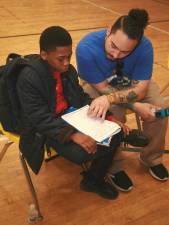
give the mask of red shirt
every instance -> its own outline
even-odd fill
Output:
[[[62,84],[61,75],[59,72],[54,72],[53,75],[56,80],[56,106],[55,110],[57,114],[58,114],[65,110],[66,108],[67,110],[68,105],[67,101],[66,101],[64,96],[63,93],[63,88]]]

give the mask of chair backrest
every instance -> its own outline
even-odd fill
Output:
[[[3,135],[11,141],[9,142],[17,143],[18,145],[19,141],[20,136],[14,133],[8,132],[4,130],[2,125],[1,124],[0,122],[0,130]],[[58,156],[57,152],[51,148],[47,148],[45,144],[45,152],[44,159],[46,162],[51,160]]]
[[[2,126],[0,122],[0,132],[1,130],[3,134],[13,142],[18,143],[19,141],[19,135],[5,131]]]

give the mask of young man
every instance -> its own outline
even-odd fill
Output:
[[[76,56],[79,75],[84,83],[84,89],[93,97],[101,96],[95,99],[90,106],[89,113],[92,116],[105,117],[105,115],[110,106],[114,116],[124,122],[125,122],[125,107],[128,107],[135,111],[142,118],[144,133],[150,140],[149,144],[143,148],[140,154],[140,161],[149,168],[151,175],[158,180],[164,181],[168,179],[168,172],[162,163],[162,156],[165,143],[165,137],[167,125],[167,118],[157,119],[155,117],[154,111],[159,109],[161,107],[165,107],[164,101],[160,95],[159,88],[152,80],[153,54],[153,49],[150,40],[143,35],[148,22],[148,15],[147,11],[138,9],[133,9],[129,11],[128,15],[124,15],[117,19],[110,29],[93,32],[84,37],[79,43],[76,50]],[[122,168],[121,164],[122,158],[119,151],[116,154],[109,178],[109,181],[121,190],[125,191],[128,190],[126,183],[131,183],[130,179]]]
[[[20,148],[34,172],[38,173],[42,163],[44,154],[44,150],[43,146],[45,142],[56,150],[61,156],[78,164],[93,160],[88,171],[83,173],[83,178],[80,184],[81,188],[82,189],[89,192],[94,192],[107,199],[115,199],[118,195],[118,191],[109,184],[104,181],[105,174],[112,163],[113,155],[120,143],[121,139],[121,133],[114,136],[109,147],[96,145],[96,141],[84,134],[79,132],[73,127],[65,122],[61,117],[69,107],[79,108],[87,104],[90,104],[91,100],[88,95],[84,93],[78,82],[78,76],[74,67],[69,63],[72,55],[72,40],[70,35],[64,28],[57,26],[53,26],[44,30],[40,37],[40,56],[31,62],[30,65],[24,68],[19,77],[17,84],[17,89],[22,111],[22,124],[20,144]]]

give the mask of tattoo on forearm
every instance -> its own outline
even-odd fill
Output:
[[[126,97],[128,102],[135,102],[136,101],[138,96],[137,95],[134,91],[130,91]]]
[[[110,86],[108,86],[104,88],[99,91],[101,95],[102,94],[111,94],[114,90],[114,88]]]
[[[125,94],[124,92],[124,94],[119,92],[118,94],[118,92],[109,94],[107,96],[108,100],[110,103],[111,104],[117,104],[121,103],[119,104],[128,103],[132,103],[136,101],[138,96],[137,95],[134,91],[131,91]]]
[[[119,103],[125,103],[126,101],[126,96],[122,94],[119,94],[118,98],[119,96]]]

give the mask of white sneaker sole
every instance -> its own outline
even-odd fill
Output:
[[[156,176],[151,170],[150,168],[149,171],[149,172],[152,176],[154,178],[157,180],[162,181],[167,181],[168,179],[168,177],[162,179]]]
[[[161,179],[154,174],[151,169],[149,165],[148,167],[148,164],[147,164],[142,160],[140,156],[139,155],[139,160],[141,164],[148,168],[149,172],[154,179],[155,177],[155,179],[160,181],[164,181],[168,180],[168,177]]]

